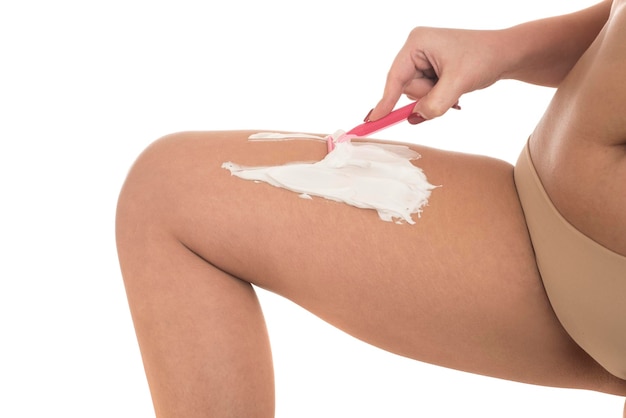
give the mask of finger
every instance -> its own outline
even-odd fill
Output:
[[[403,88],[402,84],[398,81],[388,81],[382,98],[372,110],[368,116],[368,120],[376,120],[385,116],[393,110],[397,102],[401,96],[403,92]]]
[[[401,51],[393,62],[388,74],[382,98],[370,113],[369,120],[376,120],[386,115],[393,110],[397,102],[404,92],[405,86],[413,80],[417,74],[415,67],[409,55]]]
[[[433,87],[436,81],[426,78],[416,78],[406,85],[403,92],[406,96],[412,100],[417,100],[427,95]]]
[[[456,77],[448,77],[442,76],[427,94],[422,97],[415,107],[414,112],[426,119],[430,119],[438,117],[442,115],[449,109],[458,105],[459,98],[465,92],[459,83],[454,81]]]

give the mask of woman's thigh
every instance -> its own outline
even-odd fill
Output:
[[[207,262],[237,278],[282,295],[357,338],[403,356],[461,370],[537,384],[586,388],[621,393],[625,387],[614,381],[571,341],[555,318],[542,287],[509,164],[489,158],[459,154],[414,146],[423,157],[416,162],[436,187],[415,225],[382,222],[375,212],[320,198],[300,199],[297,194],[265,184],[239,179],[220,166],[227,161],[253,166],[274,165],[290,162],[320,160],[326,152],[325,144],[301,140],[259,143],[246,141],[250,132],[192,132],[172,135],[155,142],[135,163],[123,192],[147,208],[145,216],[167,229],[174,237]]]

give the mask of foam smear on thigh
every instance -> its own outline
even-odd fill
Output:
[[[347,141],[338,143],[333,151],[320,161],[312,163],[290,163],[278,166],[260,167],[248,167],[229,162],[224,163],[222,167],[229,170],[232,174],[243,179],[264,182],[298,193],[305,198],[316,196],[345,203],[360,208],[376,210],[383,221],[415,223],[411,216],[413,214],[420,216],[422,209],[427,203],[432,189],[436,187],[429,183],[422,170],[409,162],[420,157],[418,153],[403,145],[367,143],[355,143]],[[312,135],[263,133],[251,136],[250,140],[282,140],[290,138],[326,139]]]

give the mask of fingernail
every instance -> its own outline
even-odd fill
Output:
[[[372,108],[368,113],[364,119],[363,121],[365,122],[369,122],[370,120],[369,118],[374,109]]]
[[[418,113],[412,113],[407,117],[407,121],[411,124],[414,125],[418,124],[426,120],[425,118]]]

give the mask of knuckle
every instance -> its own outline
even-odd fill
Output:
[[[423,36],[425,32],[429,30],[429,28],[424,26],[417,26],[411,30],[409,34],[409,38],[418,38]]]

